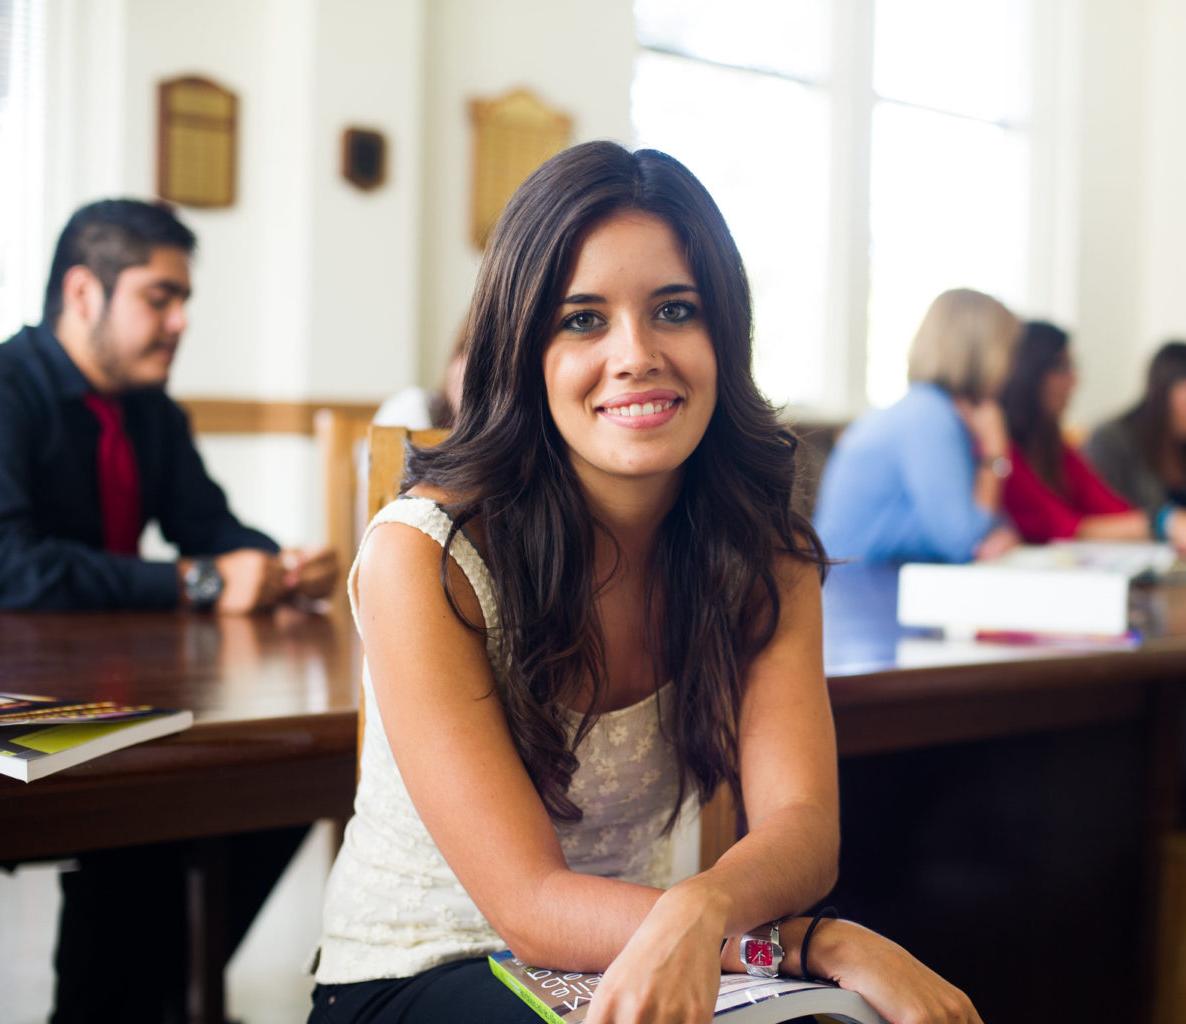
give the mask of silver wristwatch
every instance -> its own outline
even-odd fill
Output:
[[[780,943],[779,922],[774,921],[742,936],[740,943],[740,959],[747,973],[755,977],[768,978],[777,978],[779,966],[786,954]]]
[[[195,559],[185,573],[183,579],[186,600],[191,607],[198,610],[210,609],[220,597],[224,587],[223,578],[214,560],[207,558]]]

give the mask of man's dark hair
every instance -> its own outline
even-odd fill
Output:
[[[196,246],[196,238],[192,231],[179,221],[168,205],[131,199],[109,199],[95,202],[81,208],[72,215],[58,239],[46,287],[43,314],[44,322],[52,326],[62,313],[62,286],[67,270],[80,264],[91,270],[102,284],[107,300],[113,294],[119,274],[129,267],[147,264],[153,248],[162,246],[178,248],[191,255]]]

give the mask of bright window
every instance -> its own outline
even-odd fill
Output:
[[[1025,302],[1029,269],[1030,177],[1029,0],[878,0],[875,30],[870,191],[869,303],[866,383],[868,398],[876,405],[890,404],[905,387],[906,359],[913,332],[931,299],[944,289],[967,285],[995,295],[1014,307]]]
[[[727,4],[681,0],[634,0],[638,42],[632,103],[636,145],[663,148],[686,163],[713,193],[733,231],[750,275],[755,303],[755,377],[771,400],[852,413],[868,402],[887,405],[905,389],[905,355],[928,301],[948,286],[977,287],[1019,307],[1027,302],[1032,254],[1031,0],[734,0]]]
[[[719,204],[745,260],[754,302],[755,375],[775,403],[811,401],[823,388],[824,323],[828,229],[830,98],[822,82],[827,68],[826,1],[671,4],[658,0],[637,0],[638,32],[643,45],[636,62],[632,105],[637,144],[661,149],[681,160],[700,178]]]
[[[0,226],[0,334],[0,341],[12,334],[26,321],[39,319],[39,294],[46,268],[39,266],[42,242],[45,118],[44,114],[45,40],[43,0],[0,0]]]

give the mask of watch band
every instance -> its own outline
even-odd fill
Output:
[[[743,935],[740,942],[739,957],[747,973],[755,977],[768,978],[777,977],[779,966],[785,956],[785,952],[780,943],[779,921],[773,921]]]
[[[998,478],[1003,480],[1007,478],[1012,474],[1013,466],[1011,459],[1006,456],[996,456],[994,457],[984,457],[979,460],[982,467],[988,469]]]

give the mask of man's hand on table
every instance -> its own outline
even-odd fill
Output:
[[[338,572],[336,552],[329,548],[314,549],[285,549],[278,554],[252,549],[241,549],[216,556],[212,560],[222,578],[222,590],[212,609],[220,614],[246,614],[271,608],[286,600],[317,600],[328,595],[336,583]],[[190,558],[178,561],[179,580],[183,580],[193,562]],[[185,587],[181,587],[181,603],[187,607]]]
[[[338,579],[338,563],[336,551],[328,546],[316,549],[283,549],[279,556],[285,570],[285,584],[290,594],[313,600],[324,598],[331,593]]]

